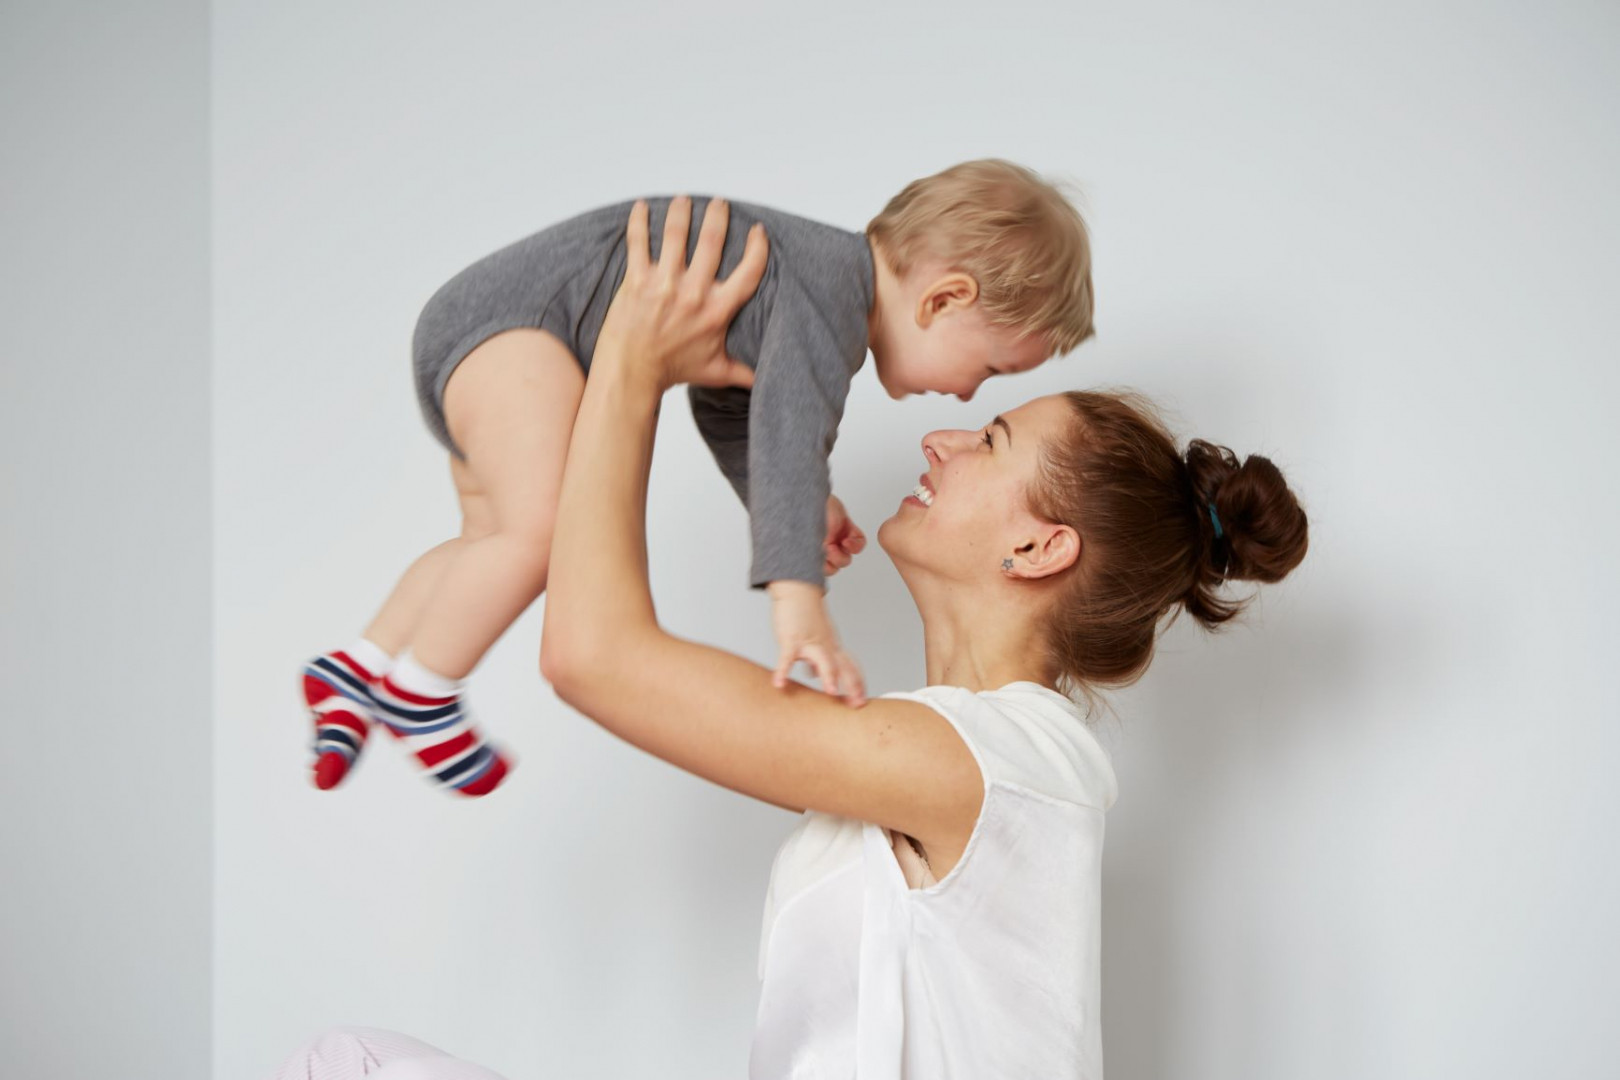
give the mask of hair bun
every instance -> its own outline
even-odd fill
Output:
[[[1201,532],[1207,540],[1204,567],[1185,602],[1190,614],[1213,626],[1235,615],[1235,606],[1216,598],[1214,591],[1224,580],[1245,580],[1271,583],[1282,579],[1303,561],[1308,545],[1307,516],[1277,466],[1265,456],[1252,455],[1240,462],[1231,449],[1195,438],[1186,449],[1185,460],[1202,521]]]

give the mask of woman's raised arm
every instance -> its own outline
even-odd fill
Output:
[[[776,805],[815,809],[870,821],[907,833],[953,860],[970,834],[982,801],[983,780],[968,748],[943,717],[914,701],[876,700],[857,710],[808,687],[773,688],[770,670],[723,651],[672,637],[658,625],[649,592],[644,512],[658,404],[664,390],[680,380],[717,385],[747,381],[748,371],[724,355],[725,327],[757,286],[767,258],[763,234],[751,234],[743,261],[725,281],[715,280],[729,212],[723,202],[710,203],[690,268],[683,264],[692,204],[680,199],[670,207],[659,264],[648,259],[648,209],[638,203],[628,229],[629,263],[598,343],[570,445],[551,556],[541,666],[560,697],[619,737],[696,775]]]

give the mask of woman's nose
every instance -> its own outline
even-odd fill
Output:
[[[932,461],[943,461],[950,457],[963,443],[976,437],[974,432],[946,429],[928,433],[921,441],[925,457]]]

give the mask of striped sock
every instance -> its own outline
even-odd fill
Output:
[[[508,762],[478,731],[460,698],[460,681],[446,678],[420,665],[408,651],[378,686],[375,697],[378,718],[414,753],[427,776],[442,786],[468,796],[481,796],[494,790],[508,773]]]
[[[303,693],[315,726],[313,776],[316,787],[326,791],[343,781],[363,748],[371,725],[376,719],[373,688],[393,664],[385,650],[363,638],[347,649],[327,653],[307,663],[303,672]]]

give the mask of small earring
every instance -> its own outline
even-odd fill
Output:
[[[1004,558],[1002,561],[1002,570],[1010,572],[1014,567],[1014,560],[1011,558]]]

